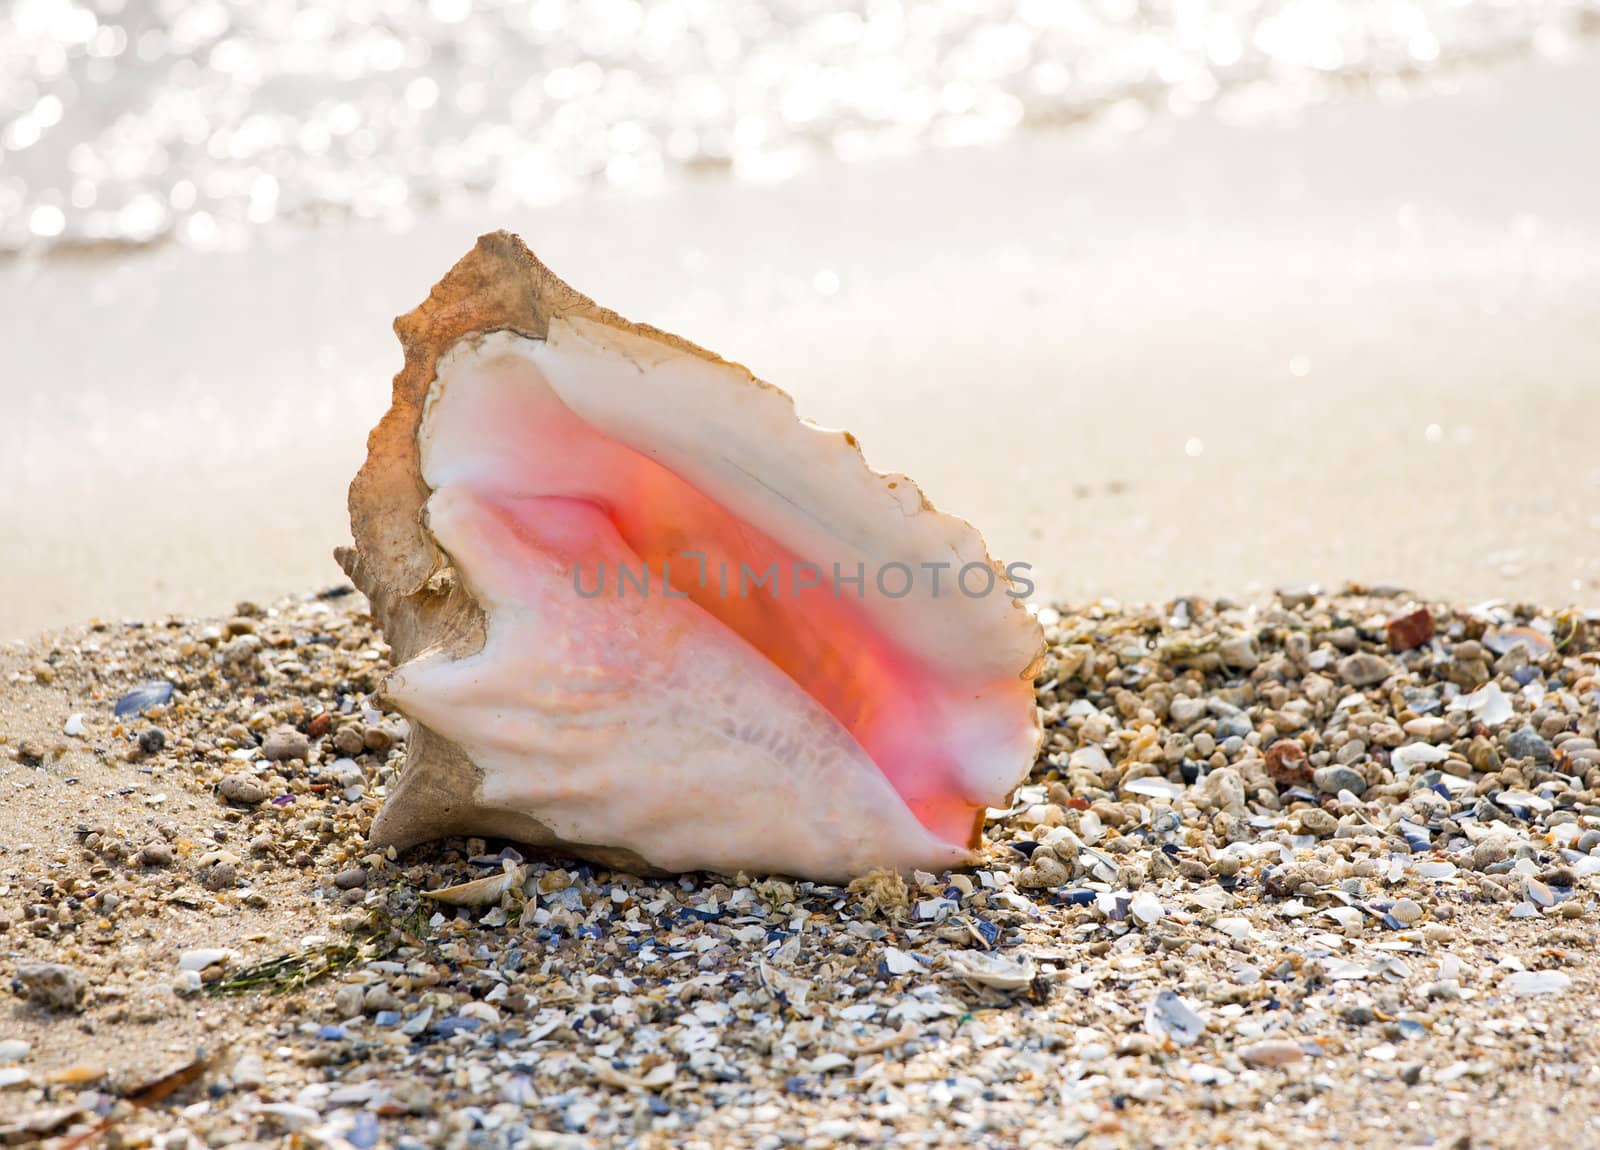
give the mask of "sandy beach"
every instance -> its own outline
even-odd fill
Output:
[[[0,657],[0,947],[12,993],[0,1005],[0,1139],[62,1149],[95,1130],[126,1146],[548,1148],[885,1144],[1004,1147],[1583,1146],[1595,1140],[1594,885],[1600,841],[1600,651],[1592,618],[1416,606],[1400,597],[1292,595],[1225,609],[1196,598],[1173,612],[1101,605],[1046,618],[1050,652],[1038,684],[1048,737],[1042,758],[1008,810],[991,811],[979,864],[941,875],[877,872],[847,887],[708,874],[656,879],[521,855],[503,844],[459,839],[394,857],[371,850],[364,834],[399,765],[406,728],[370,701],[387,661],[358,597],[302,598],[215,620],[78,629]],[[511,868],[511,887],[486,906],[449,907],[420,895]]]
[[[1582,45],[1559,57],[1454,70],[1294,110],[1214,111],[1019,133],[994,145],[822,164],[772,186],[688,177],[653,196],[590,193],[548,206],[427,213],[406,229],[269,225],[239,252],[177,246],[24,254],[0,260],[0,809],[0,1144],[448,1150],[885,1145],[1016,1147],[1580,1147],[1599,1143],[1596,918],[1600,850],[1600,285],[1600,53]],[[684,334],[793,392],[808,418],[856,432],[874,466],[913,474],[937,503],[982,527],[996,556],[1033,565],[1049,652],[1035,684],[1046,744],[1008,810],[990,810],[978,866],[830,886],[757,876],[637,877],[473,838],[379,853],[366,834],[403,761],[409,727],[377,695],[391,652],[330,555],[348,536],[343,496],[401,359],[389,320],[412,308],[481,231],[516,230],[563,278],[629,317]],[[497,873],[511,876],[496,900],[454,907],[424,893]]]
[[[1239,125],[1202,117],[1157,121],[1139,132],[1033,132],[997,146],[827,167],[772,188],[709,180],[652,197],[591,196],[545,209],[430,219],[410,231],[266,229],[255,247],[226,255],[165,248],[119,256],[13,259],[0,266],[0,335],[8,349],[0,430],[0,635],[18,639],[73,620],[209,611],[337,581],[330,550],[347,536],[342,497],[400,360],[388,322],[414,306],[482,231],[514,229],[568,281],[626,315],[683,333],[792,391],[808,418],[857,432],[875,466],[912,473],[940,505],[972,519],[1004,559],[1033,563],[1044,599],[1110,595],[1137,602],[1186,592],[1239,593],[1289,582],[1402,581],[1431,596],[1600,602],[1600,475],[1586,445],[1600,405],[1600,207],[1595,200],[1600,58],[1590,54],[1431,81],[1444,91],[1395,102],[1366,97]]]

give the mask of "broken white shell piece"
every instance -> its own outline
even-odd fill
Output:
[[[231,962],[237,955],[236,951],[223,948],[209,948],[185,951],[181,953],[178,965],[180,971],[202,972],[214,966]]]
[[[447,904],[464,907],[482,907],[499,905],[504,895],[522,886],[527,870],[520,864],[506,862],[502,873],[423,893],[424,897]]]
[[[1014,957],[972,950],[946,952],[945,958],[949,969],[957,976],[970,983],[1009,992],[1027,989],[1034,981],[1038,971],[1029,956]]]

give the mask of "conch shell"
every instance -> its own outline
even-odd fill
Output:
[[[987,806],[1002,806],[1033,763],[1040,735],[1032,681],[1044,648],[1039,626],[1020,600],[1025,579],[994,562],[969,523],[937,512],[908,478],[871,471],[852,436],[800,421],[787,394],[680,338],[623,320],[563,284],[512,235],[485,235],[418,309],[395,323],[407,360],[349,495],[354,544],[338,558],[373,606],[396,660],[383,694],[412,721],[406,766],[370,831],[375,844],[401,847],[452,834],[491,835],[631,869],[778,872],[834,882],[879,867],[939,869],[971,860]]]

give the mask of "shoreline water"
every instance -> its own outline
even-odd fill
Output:
[[[245,246],[257,229],[287,219],[413,221],[443,206],[482,197],[508,212],[611,189],[658,192],[686,171],[715,170],[752,184],[784,179],[830,157],[862,159],[1006,139],[1017,131],[1099,117],[1129,129],[1164,113],[1254,114],[1298,108],[1343,91],[1390,92],[1492,62],[1564,57],[1600,31],[1600,0],[1347,0],[1335,5],[1289,0],[1139,5],[1108,0],[1025,0],[990,7],[938,0],[912,6],[821,0],[732,9],[671,0],[471,5],[458,0],[395,0],[347,9],[291,0],[271,7],[214,0],[180,9],[26,4],[0,26],[0,250],[175,239],[197,250]]]
[[[1282,121],[1227,125],[1207,116],[1163,122],[1111,144],[1092,133],[1038,133],[984,148],[829,166],[771,188],[702,181],[647,199],[598,196],[537,210],[439,216],[397,235],[376,226],[269,232],[237,254],[168,249],[96,259],[18,260],[0,267],[0,336],[11,351],[0,397],[11,417],[0,430],[0,537],[14,542],[0,576],[0,637],[24,637],[78,618],[217,612],[230,603],[338,581],[329,551],[346,537],[342,498],[400,361],[388,320],[412,308],[482,230],[516,229],[556,271],[607,306],[704,344],[796,394],[802,415],[856,432],[874,466],[913,475],[937,503],[982,527],[997,558],[1034,565],[1042,601],[1112,595],[1135,601],[1305,581],[1409,581],[1423,595],[1469,600],[1505,597],[1584,605],[1600,600],[1600,464],[1586,463],[1586,434],[1600,402],[1600,208],[1585,191],[1600,182],[1599,71],[1594,53],[1461,78],[1456,90],[1391,105],[1374,96],[1311,108]]]

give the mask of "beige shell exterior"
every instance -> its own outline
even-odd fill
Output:
[[[394,379],[392,405],[368,439],[368,457],[348,492],[354,545],[335,552],[340,565],[370,601],[396,666],[429,654],[464,657],[482,649],[486,634],[483,612],[425,528],[423,511],[431,492],[422,477],[418,440],[426,402],[444,354],[465,339],[503,331],[542,341],[554,319],[586,321],[736,369],[754,386],[785,394],[742,369],[674,335],[631,322],[599,306],[558,279],[514,235],[500,231],[486,235],[432,290],[426,302],[394,323],[405,353],[405,366]],[[400,780],[372,824],[372,843],[402,849],[438,838],[466,834],[505,838],[533,847],[639,872],[656,870],[625,844],[565,843],[533,815],[479,803],[480,772],[458,745],[414,721]],[[1019,602],[1012,604],[1027,655],[1015,673],[1031,680],[1044,653],[1043,634]],[[955,535],[982,543],[968,523],[938,512],[905,476],[890,477]],[[875,477],[849,433],[825,433],[843,435],[855,465]]]
[[[512,890],[521,887],[526,877],[525,870],[521,865],[507,863],[502,873],[423,893],[423,897],[450,905],[469,907],[478,907],[499,905],[503,897]]]

